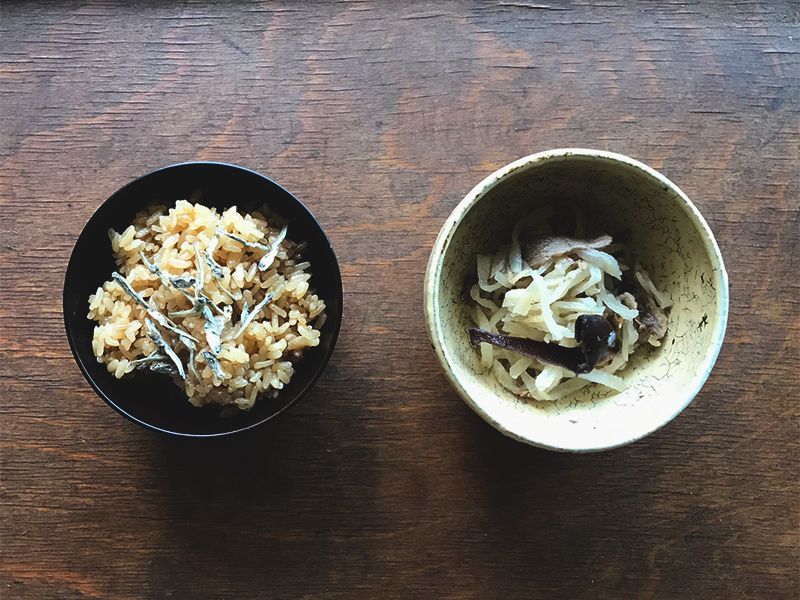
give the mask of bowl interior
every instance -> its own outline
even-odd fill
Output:
[[[727,280],[714,240],[696,209],[671,182],[633,161],[605,153],[598,154],[565,153],[519,162],[498,180],[490,178],[473,191],[463,204],[473,204],[456,220],[437,257],[433,256],[429,276],[428,318],[434,343],[439,345],[448,375],[463,398],[486,420],[509,436],[540,446],[568,451],[587,451],[613,447],[638,439],[669,421],[688,404],[704,382],[718,352],[727,319]],[[480,365],[478,351],[469,344],[467,331],[473,324],[469,287],[476,279],[476,254],[495,252],[499,245],[509,244],[513,224],[533,210],[548,205],[566,220],[576,206],[586,217],[588,237],[603,233],[628,237],[628,243],[659,289],[667,290],[673,299],[667,335],[660,349],[639,348],[622,374],[628,388],[620,394],[592,384],[571,396],[552,403],[520,399],[504,389]]]
[[[240,167],[217,163],[186,163],[161,169],[136,180],[115,193],[92,216],[75,244],[66,273],[64,287],[64,316],[68,339],[82,372],[101,397],[121,413],[146,426],[172,433],[194,436],[219,435],[243,430],[266,421],[284,410],[309,389],[325,367],[335,345],[341,323],[342,303],[341,275],[333,249],[319,224],[301,202],[280,186],[262,175]],[[326,303],[327,320],[321,330],[320,345],[305,351],[290,382],[275,399],[260,397],[252,409],[227,418],[220,418],[219,409],[211,407],[194,408],[168,377],[142,372],[118,381],[94,357],[91,346],[94,322],[88,319],[88,299],[116,268],[107,232],[110,227],[120,232],[131,223],[135,214],[147,206],[189,198],[220,210],[235,205],[242,213],[259,209],[265,204],[289,221],[289,238],[308,243],[304,256],[311,264],[311,286]]]

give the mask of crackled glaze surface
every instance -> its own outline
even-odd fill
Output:
[[[433,249],[426,278],[426,317],[433,345],[454,387],[469,405],[489,423],[511,437],[542,447],[571,451],[590,451],[618,446],[639,439],[671,420],[690,402],[705,381],[717,357],[726,326],[728,305],[728,283],[719,250],[701,214],[677,187],[655,171],[622,155],[590,150],[570,149],[545,152],[518,160],[491,175],[469,193],[448,218]],[[668,332],[661,349],[640,348],[622,374],[628,388],[620,394],[593,384],[555,403],[521,399],[504,389],[480,366],[478,352],[468,343],[467,328],[473,325],[467,281],[475,277],[475,255],[492,252],[508,241],[513,224],[531,210],[546,204],[578,206],[588,216],[589,234],[630,232],[630,246],[659,288],[668,291],[675,303],[669,315]]]

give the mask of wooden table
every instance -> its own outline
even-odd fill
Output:
[[[798,475],[798,263],[800,96],[800,31],[797,2],[524,2],[335,3],[4,3],[2,9],[0,224],[2,388],[2,598],[613,598],[796,598],[800,589]],[[611,149],[642,159],[678,182],[703,211],[723,250],[731,280],[731,320],[719,363],[696,401],[671,425],[631,447],[595,455],[572,456],[540,451],[505,439],[470,412],[449,387],[427,344],[422,315],[422,281],[429,250],[443,220],[467,190],[495,168],[534,151],[570,145]],[[61,280],[73,242],[94,209],[120,185],[158,166],[196,158],[243,164],[276,178],[307,203],[334,241],[343,269],[346,307],[342,334],[332,362],[314,392],[277,423],[248,438],[195,444],[167,439],[127,423],[100,401],[81,377],[67,347],[61,316]]]

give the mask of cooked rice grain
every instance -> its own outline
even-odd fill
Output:
[[[167,285],[143,263],[141,253],[167,277],[196,276],[203,274],[203,292],[218,308],[232,310],[231,319],[224,325],[218,361],[225,377],[219,380],[201,353],[208,349],[204,327],[206,320],[200,315],[172,318],[178,326],[201,342],[195,353],[195,370],[199,379],[188,368],[186,381],[173,377],[195,407],[210,403],[235,406],[245,410],[251,408],[259,394],[274,395],[290,381],[294,371],[293,365],[305,349],[319,345],[321,325],[324,321],[325,303],[309,287],[309,263],[301,260],[296,243],[287,238],[280,241],[275,261],[264,271],[258,270],[258,261],[265,254],[218,233],[223,230],[252,243],[270,244],[278,235],[282,225],[278,217],[264,213],[240,214],[234,206],[220,213],[215,209],[179,200],[172,208],[156,206],[139,213],[132,224],[120,233],[109,229],[109,236],[119,271],[150,306],[164,315],[192,308],[192,301],[174,285]],[[126,294],[117,282],[109,279],[90,297],[88,317],[96,322],[92,344],[94,354],[116,378],[121,378],[136,369],[135,361],[153,353],[158,349],[144,327],[147,311]],[[269,293],[273,298],[237,339],[230,339],[238,328],[245,302],[251,311]],[[194,244],[203,252],[208,252],[223,269],[224,277],[217,280],[206,263],[199,268]],[[191,354],[170,331],[160,329],[185,366]]]

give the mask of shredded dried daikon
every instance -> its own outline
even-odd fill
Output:
[[[515,394],[544,401],[554,401],[573,393],[592,382],[617,391],[625,390],[625,380],[617,374],[625,368],[633,351],[648,340],[654,346],[661,342],[646,333],[641,336],[640,305],[621,283],[629,267],[614,256],[625,249],[605,235],[586,242],[572,238],[547,237],[541,230],[542,219],[526,219],[515,226],[510,244],[501,248],[493,255],[478,255],[477,260],[478,283],[470,288],[470,295],[475,303],[475,324],[486,331],[575,347],[575,321],[582,315],[601,315],[607,318],[616,332],[617,346],[611,357],[588,373],[577,375],[568,369],[480,342],[481,364],[491,370],[499,383]],[[633,273],[639,285],[639,294],[649,294],[661,310],[672,305],[670,296],[657,289],[646,272],[637,267]],[[532,242],[523,235],[534,225],[539,238]],[[538,265],[531,265],[526,259],[534,256]]]

